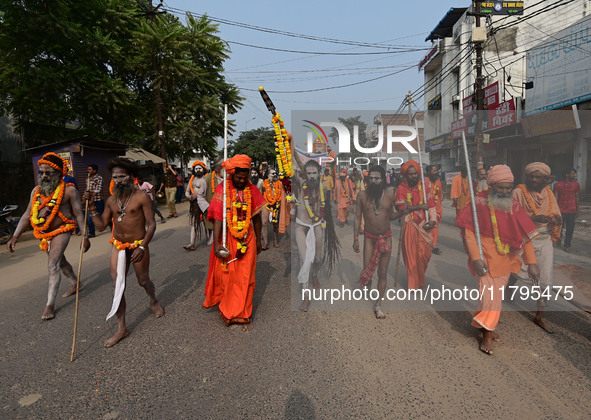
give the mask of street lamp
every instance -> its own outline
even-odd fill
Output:
[[[247,127],[248,123],[256,119],[256,117],[254,117],[250,119],[245,121],[245,131],[247,131]]]

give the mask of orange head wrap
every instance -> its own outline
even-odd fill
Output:
[[[540,171],[544,176],[548,176],[551,174],[551,170],[549,166],[542,162],[536,162],[528,164],[525,168],[525,171],[526,175],[536,171]]]
[[[200,161],[196,161],[192,164],[192,168],[193,168],[198,165],[202,166],[202,167],[205,171],[206,167],[206,164],[204,162]]]
[[[229,175],[233,175],[237,168],[250,170],[251,164],[251,158],[243,154],[239,154],[223,162],[222,166],[226,171]]]
[[[340,173],[342,175],[347,175],[348,173],[346,169],[342,169]]]
[[[410,167],[414,167],[416,170],[419,176],[421,175],[421,169],[419,163],[413,160],[410,160],[401,166],[401,172],[402,176],[405,176],[407,171]]]
[[[55,169],[60,172],[63,177],[67,174],[68,170],[65,160],[55,153],[49,152],[44,155],[38,162],[38,166],[45,164]]]
[[[491,168],[488,173],[487,182],[488,185],[493,185],[498,183],[507,182],[514,182],[514,177],[510,168],[506,165],[496,165]]]
[[[369,176],[369,172],[366,170],[363,171],[363,176],[365,177]]]

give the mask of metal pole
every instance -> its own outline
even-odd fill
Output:
[[[481,238],[479,228],[479,224],[477,215],[475,199],[473,190],[470,190],[470,195],[472,212],[474,227],[474,231],[476,238],[481,259],[484,261],[484,258],[482,249]],[[463,147],[465,158],[465,162],[467,169],[469,186],[472,187],[472,180],[470,166],[469,156],[466,141],[465,134],[466,133],[462,132],[462,139]]]
[[[222,244],[224,249],[226,249],[227,241],[226,235],[227,227],[226,213],[227,205],[226,188],[227,190],[227,174],[224,168],[223,179],[223,214],[222,237]],[[227,103],[224,106],[224,161],[228,160],[227,159],[227,145],[228,123],[228,112]]]
[[[427,203],[426,187],[424,177],[424,172],[422,162],[422,158],[420,140],[419,130],[418,126],[418,122],[415,118],[415,128],[417,132],[417,139],[419,159],[419,163],[421,175],[421,181],[423,193],[423,203]],[[429,222],[429,217],[428,210],[425,211],[425,220],[428,224]]]

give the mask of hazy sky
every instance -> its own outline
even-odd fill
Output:
[[[271,127],[270,116],[258,92],[258,87],[263,84],[289,128],[292,110],[336,109],[397,111],[409,89],[413,91],[423,85],[423,73],[419,73],[417,65],[431,44],[424,40],[451,7],[467,7],[471,2],[464,0],[453,3],[439,0],[409,1],[333,1],[265,2],[240,0],[212,1],[166,0],[163,7],[180,16],[187,11],[233,22],[219,25],[220,37],[230,43],[231,57],[226,63],[226,77],[241,89],[241,93],[246,99],[244,107],[232,118],[236,120],[238,132],[263,126]],[[287,52],[249,47],[238,43],[253,45],[261,47],[299,52]],[[293,37],[263,31],[270,30],[298,34]],[[322,41],[303,39],[301,35],[323,38]],[[243,24],[259,27],[262,31],[237,26]],[[313,54],[309,52],[338,53],[347,55]],[[422,110],[425,100],[421,98],[416,105]],[[367,43],[375,46],[359,46],[358,43]],[[339,88],[333,87],[350,84],[356,85]],[[339,42],[327,42],[328,37]],[[357,84],[375,78],[379,80]]]

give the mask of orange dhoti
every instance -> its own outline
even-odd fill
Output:
[[[250,323],[252,314],[252,299],[255,288],[255,272],[257,257],[255,236],[252,229],[249,229],[246,242],[247,251],[241,258],[226,265],[227,271],[222,265],[223,260],[216,257],[212,248],[209,263],[210,268],[207,279],[205,290],[206,298],[202,307],[209,308],[219,303],[219,313],[227,325],[234,323]],[[232,235],[228,235],[227,247],[230,251],[230,255],[227,260],[235,258],[237,246],[237,242]]]
[[[416,289],[426,285],[425,280],[425,273],[431,256],[432,242],[428,241],[428,237],[421,233],[417,224],[410,220],[405,223],[402,245],[402,253],[407,274],[408,284],[408,289]]]
[[[478,308],[473,317],[472,325],[478,328],[484,328],[489,331],[495,330],[501,315],[503,291],[508,281],[509,275],[493,277],[488,272],[486,276],[479,277],[479,289],[481,296]]]

